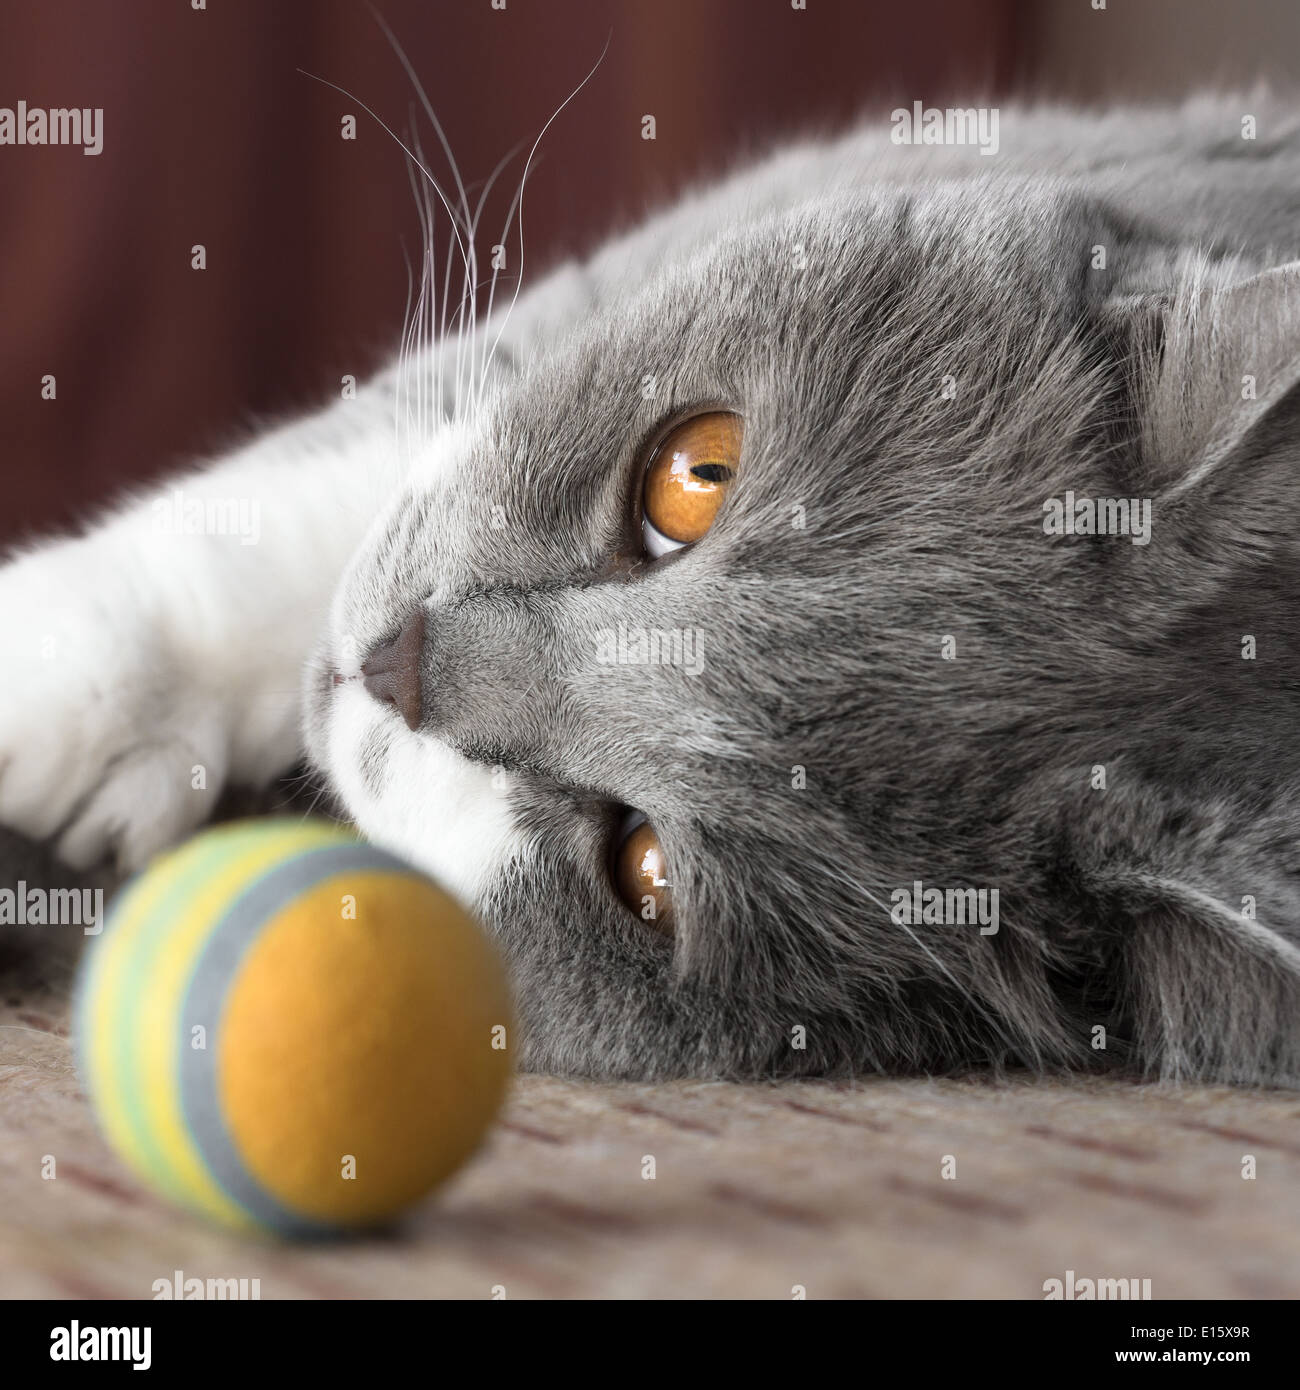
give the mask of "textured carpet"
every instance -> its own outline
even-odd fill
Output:
[[[158,1278],[258,1279],[260,1297],[511,1297],[767,1297],[909,1297],[1043,1298],[1043,1281],[1055,1277],[1150,1278],[1153,1297],[1294,1297],[1300,1285],[1300,1096],[1213,1088],[1165,1089],[1122,1082],[869,1081],[857,1083],[602,1085],[524,1076],[489,1144],[452,1184],[387,1237],[300,1249],[232,1236],[175,1212],[138,1185],[105,1148],[78,1087],[61,991],[30,983],[6,986],[0,1009],[0,1296],[151,1297]],[[1255,1158],[1256,1178],[1241,1176],[1247,1154]],[[55,1178],[41,1176],[47,1154],[55,1157]],[[947,1155],[955,1161],[955,1178],[940,1176]]]

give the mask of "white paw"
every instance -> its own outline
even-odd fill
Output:
[[[41,840],[52,838],[61,859],[79,869],[113,858],[121,869],[136,869],[160,849],[181,838],[210,814],[225,777],[229,743],[211,699],[202,697],[176,654],[181,647],[156,614],[146,610],[131,573],[131,557],[95,538],[58,543],[0,567],[0,822]]]

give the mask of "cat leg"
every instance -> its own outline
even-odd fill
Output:
[[[29,547],[0,568],[0,823],[52,844],[68,864],[82,868],[111,857],[130,870],[207,818],[226,785],[266,786],[298,759],[301,671],[342,570],[375,514],[400,483],[390,389],[378,384],[318,416],[274,431],[210,469],[175,478],[128,504],[86,534]]]

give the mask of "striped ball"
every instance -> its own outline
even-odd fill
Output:
[[[513,1034],[509,993],[497,955],[475,924],[447,894],[406,864],[328,823],[261,819],[211,828],[158,860],[124,888],[80,968],[75,1019],[81,1075],[108,1141],[140,1176],[177,1202],[223,1222],[307,1237],[385,1222],[454,1171],[479,1143],[504,1098]]]

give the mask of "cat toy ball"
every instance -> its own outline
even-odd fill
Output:
[[[325,1235],[383,1223],[449,1176],[477,1146],[501,1104],[508,1080],[513,1026],[506,978],[494,950],[465,912],[442,890],[403,862],[333,826],[317,822],[255,820],[211,828],[157,860],[123,890],[80,969],[75,1018],[82,1079],[109,1142],[142,1178],[178,1203],[226,1223],[298,1236]]]

